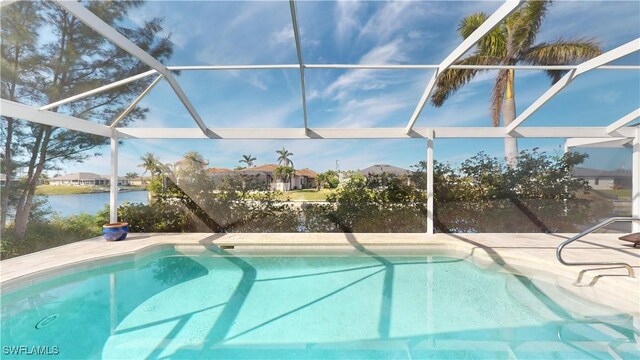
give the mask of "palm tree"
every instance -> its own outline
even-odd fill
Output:
[[[552,1],[544,1],[529,1],[523,5],[479,41],[473,54],[454,62],[458,65],[514,65],[520,63],[535,65],[562,65],[584,61],[603,53],[594,39],[581,39],[569,40],[559,39],[553,42],[534,44],[544,18]],[[500,70],[496,78],[490,105],[493,125],[499,127],[501,114],[504,126],[508,125],[516,119],[514,79],[514,69]],[[446,99],[471,80],[477,73],[487,70],[475,69],[449,69],[439,76],[430,102],[437,107],[442,106]],[[469,36],[488,18],[485,13],[479,12],[466,17],[459,23],[458,32],[464,39]],[[518,147],[516,138],[505,138],[505,156],[509,165],[514,167],[517,163]],[[553,83],[557,82],[567,71],[553,70],[545,70]]]
[[[203,170],[208,164],[208,160],[207,162],[201,153],[194,151],[189,151],[183,155],[183,161],[185,165],[186,169],[184,170],[189,170],[198,172]]]
[[[254,167],[254,161],[258,160],[250,154],[248,155],[243,155],[241,160],[238,162],[243,163],[244,163],[248,166],[246,167]]]
[[[277,150],[276,152],[279,156],[278,159],[278,163],[283,166],[289,166],[293,167],[293,163],[290,157],[294,155],[294,154],[290,152],[283,147],[281,150]]]
[[[145,169],[143,175],[149,172],[151,175],[152,180],[153,180],[155,175],[159,172],[159,161],[155,156],[154,154],[150,153],[146,153],[145,155],[140,158],[141,159],[143,163],[138,166],[141,167]]]
[[[293,167],[280,165],[274,169],[274,176],[279,179],[284,183],[287,182],[289,183],[289,189],[291,189],[291,180],[295,174],[295,170]]]

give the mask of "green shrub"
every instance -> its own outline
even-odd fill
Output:
[[[306,230],[312,232],[331,232],[335,231],[350,232],[426,232],[426,202],[425,193],[409,183],[405,179],[382,174],[374,176],[353,178],[334,193],[327,197],[328,205],[308,205],[304,210]]]
[[[15,240],[12,236],[13,231],[12,226],[8,227],[6,233],[2,235],[2,241],[0,247],[0,256],[3,259],[39,251],[98,236],[102,233],[102,224],[97,215],[80,214],[67,217],[54,216],[48,221],[45,220],[31,221],[27,229],[25,239],[21,241]]]

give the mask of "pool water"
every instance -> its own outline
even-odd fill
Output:
[[[3,358],[35,358],[25,353],[8,355],[7,351],[23,345],[29,351],[35,346],[55,348],[59,355],[46,358],[165,359],[195,358],[316,359],[416,359],[421,358],[454,359],[547,358],[580,359],[620,357],[624,359],[638,358],[638,333],[630,316],[603,310],[601,319],[581,316],[564,309],[542,294],[529,279],[502,272],[484,270],[460,259],[434,256],[385,256],[369,253],[358,256],[236,256],[221,252],[189,256],[165,252],[134,263],[121,264],[69,276],[3,296],[1,331]]]

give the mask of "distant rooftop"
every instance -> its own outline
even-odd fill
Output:
[[[238,172],[251,175],[255,175],[259,173],[263,173],[272,174],[279,165],[275,164],[265,164],[252,167],[236,170],[225,168],[211,168],[207,169],[207,173],[214,174],[232,172]],[[315,178],[319,175],[314,171],[305,167],[304,169],[296,170],[296,176],[305,176],[311,178]]]
[[[609,170],[602,170],[587,168],[577,167],[573,169],[572,174],[575,177],[610,177],[608,178],[615,177],[624,177],[624,178],[632,176],[632,171],[623,169]]]
[[[399,176],[403,176],[410,175],[412,172],[409,170],[394,166],[386,164],[376,164],[359,171],[359,173],[366,176],[369,175],[379,175],[384,173]]]
[[[107,179],[110,177],[106,177],[102,175],[97,174],[88,172],[77,172],[79,173],[74,173],[57,176],[51,179],[54,180],[84,180],[103,179]]]
[[[79,172],[77,173],[66,174],[54,177],[50,180],[66,181],[79,180],[93,180],[98,179],[109,180],[111,175],[100,175],[95,173],[87,172]],[[117,178],[122,180],[126,178],[121,176]]]

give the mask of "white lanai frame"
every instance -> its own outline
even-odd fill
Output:
[[[65,128],[111,138],[111,180],[110,215],[112,223],[117,221],[117,158],[119,138],[162,139],[192,138],[235,139],[400,139],[421,138],[427,141],[427,175],[429,180],[428,221],[428,232],[433,233],[433,138],[502,138],[507,137],[568,138],[566,148],[596,143],[621,144],[633,143],[633,216],[640,216],[640,128],[626,126],[640,116],[640,109],[635,110],[607,127],[519,127],[525,120],[579,75],[593,69],[612,70],[640,70],[640,65],[605,65],[640,49],[640,39],[634,40],[579,65],[526,66],[520,65],[452,65],[460,57],[521,4],[521,0],[508,0],[438,65],[345,64],[305,64],[302,57],[300,36],[294,0],[290,0],[290,6],[298,64],[165,66],[77,2],[58,0],[56,2],[88,26],[153,69],[152,70],[37,108],[2,99],[0,103],[0,115],[18,118],[41,124]],[[435,71],[406,127],[386,128],[308,128],[304,74],[304,68],[361,69],[434,69]],[[251,69],[299,69],[300,74],[304,127],[271,129],[257,128],[224,128],[216,129],[208,128],[174,77],[172,71],[205,71],[246,70]],[[507,128],[485,127],[413,128],[430,96],[438,76],[448,68],[472,69],[567,70],[567,74],[536,101]],[[168,82],[196,123],[197,128],[128,128],[115,126],[164,78]],[[118,87],[154,74],[159,76],[108,126],[49,111],[54,108],[76,100]],[[14,1],[2,1],[1,6],[8,5]],[[640,232],[640,224],[636,224],[634,229]]]
[[[637,51],[640,51],[640,37],[616,48],[602,54],[579,65],[574,69],[571,70],[566,74],[537,100],[522,113],[510,124],[505,129],[506,133],[511,133],[519,127],[523,122],[540,108],[555,95],[568,85],[572,81],[580,75],[600,67],[605,64],[623,57]]]
[[[481,39],[521,5],[521,0],[511,0],[506,2],[469,36],[455,49],[449,54],[435,70],[408,123],[406,129],[407,134],[410,133],[430,96],[435,86],[438,77],[457,60],[476,44]]]

